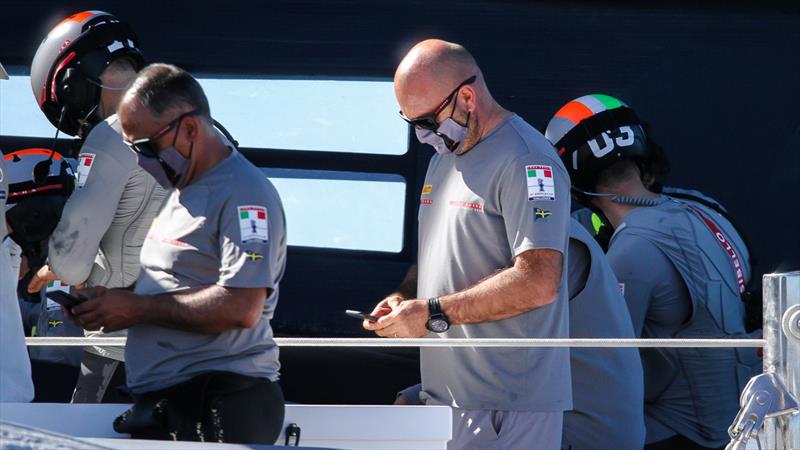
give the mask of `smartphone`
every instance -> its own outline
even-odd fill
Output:
[[[50,291],[52,292],[47,292],[46,296],[50,299],[63,306],[66,308],[70,309],[85,301],[86,299],[82,297],[77,297],[62,291]]]
[[[363,320],[367,320],[372,323],[378,322],[376,321],[379,319],[369,314],[366,314],[359,311],[353,310],[346,310],[345,313],[349,316],[355,318],[357,318]]]

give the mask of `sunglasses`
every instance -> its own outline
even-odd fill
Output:
[[[409,118],[401,111],[398,112],[401,118],[413,126],[429,130],[434,131],[438,128],[439,124],[436,120],[436,118],[450,103],[454,97],[462,87],[471,84],[476,80],[477,76],[475,75],[467,79],[457,86],[431,113],[423,115],[413,119]]]
[[[139,139],[132,141],[123,140],[123,142],[131,148],[135,152],[149,158],[157,158],[158,152],[158,148],[155,144],[155,141],[159,139],[172,129],[176,127],[185,117],[198,114],[199,110],[197,109],[181,114],[166,125],[150,137]]]

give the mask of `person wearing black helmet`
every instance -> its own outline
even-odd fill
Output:
[[[7,205],[5,213],[9,223],[10,233],[9,242],[21,256],[14,264],[18,269],[14,269],[21,277],[18,289],[16,279],[11,287],[15,288],[26,329],[38,336],[82,336],[82,330],[69,321],[65,321],[59,305],[46,297],[44,290],[49,292],[64,285],[56,280],[42,291],[31,294],[26,293],[29,268],[35,269],[44,263],[48,239],[63,213],[63,208],[74,187],[74,159],[71,163],[59,153],[48,149],[38,148],[29,148],[10,153],[3,158],[7,166],[5,177],[9,184]],[[35,393],[34,401],[55,402],[69,401],[79,372],[81,349],[68,347],[38,346],[29,349],[24,358],[30,354],[30,367]],[[2,324],[11,328],[16,330],[18,324]]]
[[[621,284],[637,336],[651,338],[746,338],[745,305],[748,279],[751,275],[748,248],[722,208],[705,197],[665,194],[660,187],[660,179],[668,170],[667,160],[633,110],[614,97],[596,94],[581,97],[568,103],[557,112],[547,126],[546,137],[554,144],[571,176],[575,198],[606,217],[615,231],[608,244],[608,259]],[[727,427],[738,411],[738,401],[741,390],[760,365],[754,349],[718,348],[681,349],[673,348],[641,349],[645,387],[646,449],[687,449],[720,448],[728,441]]]
[[[35,397],[31,374],[30,362],[28,357],[17,299],[16,287],[21,271],[21,249],[9,236],[5,215],[7,198],[9,194],[9,185],[5,157],[0,157],[0,348],[2,352],[0,363],[0,402],[29,402]]]
[[[144,63],[136,35],[129,25],[102,11],[84,11],[64,19],[42,41],[32,62],[31,79],[33,93],[42,112],[59,131],[84,139],[78,159],[76,190],[70,198],[60,221],[49,242],[47,265],[39,269],[28,287],[29,292],[36,292],[55,278],[71,285],[102,286],[113,288],[132,287],[139,272],[139,253],[146,233],[164,196],[164,192],[150,175],[138,167],[135,157],[122,141],[120,124],[115,113],[123,93]],[[82,359],[82,371],[72,402],[92,402],[122,400],[114,386],[124,382],[123,349],[118,347],[88,347]]]

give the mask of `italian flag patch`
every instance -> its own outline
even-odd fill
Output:
[[[544,200],[555,201],[555,191],[553,173],[552,167],[544,165],[527,165],[525,168],[527,182],[528,200]]]
[[[267,211],[265,207],[253,205],[245,205],[243,206],[238,206],[238,214],[241,236],[241,243],[258,242],[268,243],[268,222]]]

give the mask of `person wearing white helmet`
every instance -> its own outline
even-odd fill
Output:
[[[0,359],[0,402],[27,402],[34,398],[34,388],[31,373],[31,366],[25,343],[17,292],[18,280],[25,276],[30,266],[34,270],[44,261],[47,239],[57,224],[67,198],[73,190],[74,180],[72,169],[58,153],[43,149],[26,149],[7,154],[0,159],[0,238],[2,242],[0,246],[0,348],[2,352]]]
[[[139,253],[146,233],[155,216],[164,196],[164,191],[153,178],[138,166],[135,157],[122,141],[120,124],[115,113],[122,95],[144,63],[136,35],[129,25],[102,11],[84,11],[64,19],[44,38],[34,57],[31,68],[32,89],[40,108],[50,122],[62,132],[84,139],[79,156],[76,190],[69,200],[64,214],[50,240],[48,265],[39,270],[27,289],[34,293],[51,281],[59,279],[71,285],[100,286],[112,288],[131,288],[140,270]],[[118,347],[87,347],[82,360],[82,372],[72,400],[76,402],[124,401],[114,387],[124,382],[123,349]],[[124,336],[123,331],[114,336]]]
[[[688,191],[662,190],[659,179],[669,171],[666,157],[634,111],[619,99],[607,95],[595,94],[581,97],[564,105],[549,122],[545,135],[554,144],[571,176],[575,198],[604,216],[615,230],[608,243],[608,259],[622,286],[637,336],[651,338],[748,338],[745,320],[751,265],[747,246],[725,210],[707,197]],[[754,349],[726,348],[676,349],[641,349],[645,390],[646,450],[720,448],[729,440],[727,428],[739,409],[738,401],[741,389],[761,365]]]

